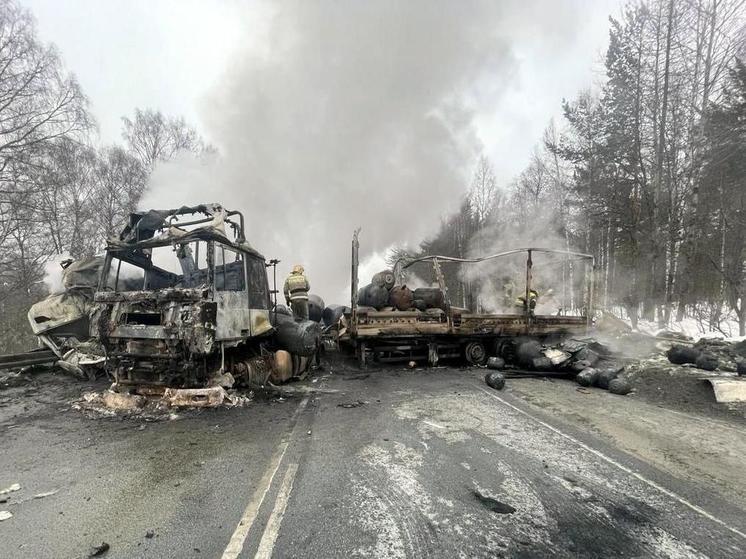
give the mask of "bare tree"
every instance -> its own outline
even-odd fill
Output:
[[[25,314],[29,304],[41,295],[44,265],[50,255],[60,250],[63,240],[49,226],[50,209],[54,208],[46,197],[53,185],[43,179],[49,168],[50,154],[55,143],[65,138],[81,138],[93,125],[87,110],[87,101],[73,76],[66,73],[54,48],[37,40],[34,21],[29,12],[13,0],[0,0],[0,255],[0,332],[4,332],[2,347],[5,351],[19,349],[28,342]]]
[[[122,148],[116,145],[103,149],[96,173],[96,184],[95,197],[96,213],[94,218],[100,238],[104,240],[114,236],[122,229],[130,212],[134,211],[147,182],[148,174],[142,163],[135,157]]]
[[[10,162],[24,161],[28,162],[40,145],[57,138],[73,135],[89,128],[92,124],[87,111],[87,101],[73,76],[64,73],[58,55],[53,47],[41,44],[36,38],[34,21],[28,11],[13,0],[0,0],[0,181]]]
[[[168,117],[159,111],[135,109],[134,120],[123,116],[123,138],[132,154],[140,160],[147,170],[151,171],[157,161],[168,161],[181,151],[187,151],[199,154],[215,150],[211,146],[206,145],[194,128],[188,125],[182,117]]]
[[[499,203],[498,194],[497,181],[490,161],[483,154],[479,159],[474,175],[469,193],[469,204],[478,227],[485,223],[487,219]]]

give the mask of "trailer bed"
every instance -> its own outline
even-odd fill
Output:
[[[489,314],[452,312],[451,319],[442,311],[435,312],[431,311],[363,311],[350,318],[348,331],[340,337],[340,342],[354,345],[359,362],[364,366],[369,360],[385,362],[426,360],[433,365],[444,359],[455,359],[463,357],[470,363],[481,364],[488,354],[494,354],[496,346],[508,340],[522,337],[547,338],[558,338],[587,335],[588,329],[588,319],[581,316],[549,316],[543,315],[532,317],[515,314]]]
[[[453,313],[451,321],[444,312],[434,313],[426,311],[371,311],[358,313],[351,325],[350,336],[360,340],[371,338],[393,338],[429,335],[436,336],[497,336],[546,335],[558,333],[583,334],[587,332],[588,322],[587,317],[577,316],[557,316],[541,315],[529,318],[524,315],[508,314]]]

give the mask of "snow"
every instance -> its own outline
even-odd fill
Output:
[[[681,333],[696,340],[703,338],[719,338],[734,342],[745,340],[746,336],[738,336],[739,331],[737,318],[733,312],[724,311],[716,329],[711,327],[705,309],[696,309],[693,313],[687,314],[682,321],[671,321],[665,328],[661,328],[657,321],[638,319],[636,331],[653,336],[665,331]],[[631,322],[626,314],[615,309],[615,314],[631,326]],[[675,311],[671,313],[675,315]]]

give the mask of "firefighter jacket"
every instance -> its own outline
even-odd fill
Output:
[[[297,300],[307,300],[310,287],[309,283],[304,274],[292,273],[286,280],[284,286],[284,293],[286,300],[292,301]]]

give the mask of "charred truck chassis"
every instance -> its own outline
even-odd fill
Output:
[[[426,360],[431,365],[436,365],[442,359],[464,358],[470,364],[483,365],[491,354],[510,358],[512,352],[519,341],[529,338],[549,343],[569,337],[586,335],[591,327],[593,292],[593,256],[585,254],[536,248],[520,249],[476,259],[462,259],[439,256],[428,256],[407,262],[398,261],[394,271],[396,278],[402,277],[402,270],[417,262],[430,261],[445,302],[443,309],[429,309],[425,311],[379,311],[358,308],[359,231],[355,231],[352,243],[351,310],[348,329],[342,341],[352,344],[359,362],[363,367],[371,360],[378,362],[393,362]],[[525,313],[511,314],[495,314],[475,313],[451,306],[440,264],[444,262],[475,263],[514,254],[527,253],[525,294],[527,300],[531,289],[533,258],[534,252],[544,252],[587,261],[591,266],[585,280],[585,300],[582,314],[577,316],[534,315],[527,306]]]
[[[308,358],[294,358],[276,346],[272,322],[270,294],[264,258],[245,241],[243,216],[239,212],[227,211],[217,204],[131,214],[129,224],[118,239],[109,241],[90,325],[91,335],[99,339],[106,351],[106,366],[118,386],[183,387],[263,383],[270,379],[280,383],[307,366]],[[184,221],[183,216],[202,214],[200,219]],[[233,240],[224,233],[226,225],[234,230]],[[168,255],[179,264],[167,266]]]

